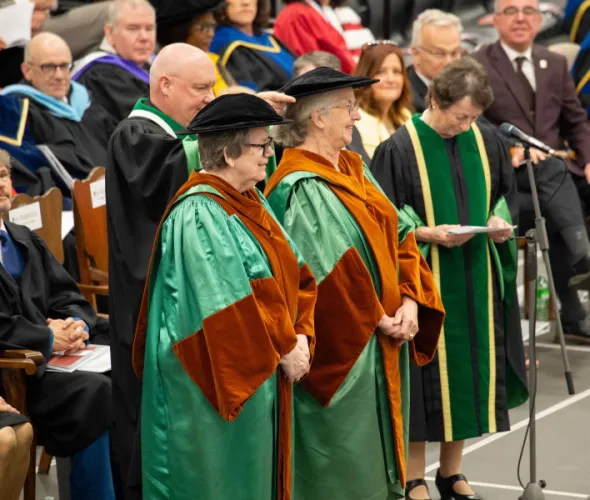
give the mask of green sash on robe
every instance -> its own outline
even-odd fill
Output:
[[[323,408],[303,387],[296,387],[294,392],[295,424],[295,477],[294,500],[310,500],[334,498],[389,500],[403,498],[404,492],[399,481],[387,391],[380,346],[374,333],[367,345],[327,408]],[[318,174],[301,171],[286,176],[270,194],[268,200],[274,212],[297,246],[314,275],[319,286],[348,249],[355,247],[371,275],[377,296],[381,295],[379,274],[372,252],[357,222],[326,184],[313,180]],[[407,457],[409,435],[409,352],[407,343],[402,346],[399,363],[405,448]],[[400,228],[400,242],[410,228],[407,224]],[[380,189],[366,167],[365,176]],[[331,463],[348,465],[335,472]]]
[[[474,308],[473,312],[477,339],[477,359],[480,400],[474,401],[473,373],[471,351],[466,272],[463,247],[446,248],[423,243],[418,244],[425,258],[430,252],[431,267],[447,313],[438,351],[441,383],[445,440],[452,441],[479,434],[473,415],[480,414],[481,433],[492,433],[496,431],[496,364],[492,265],[496,270],[503,305],[505,329],[508,324],[508,317],[514,296],[516,280],[516,242],[512,240],[497,246],[484,234],[477,234],[465,245],[469,248]],[[442,224],[459,224],[451,167],[444,139],[423,121],[418,114],[406,124],[417,159],[427,219],[425,224],[410,206],[404,206],[405,219],[415,228],[425,225],[431,227]],[[478,127],[474,124],[469,131],[455,136],[468,192],[469,225],[486,226],[490,215],[497,215],[512,224],[510,213],[503,197],[491,208],[491,186],[490,169],[484,143]],[[526,400],[528,392],[506,362],[506,381],[508,405],[511,409]],[[456,360],[465,359],[465,363],[447,363],[448,359]]]

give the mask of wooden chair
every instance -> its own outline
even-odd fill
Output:
[[[106,203],[104,197],[104,189],[105,167],[95,167],[85,180],[74,180],[72,187],[72,194],[77,254],[79,263],[80,279],[79,287],[81,292],[96,310],[96,295],[108,296],[108,250],[106,212]]]
[[[26,389],[25,376],[34,376],[37,370],[37,366],[43,362],[43,357],[41,353],[35,351],[21,350],[8,350],[4,351],[0,351],[0,371],[5,398],[7,402],[23,414],[27,416],[26,399]],[[35,500],[36,490],[36,477],[35,473],[36,461],[36,445],[34,438],[31,446],[29,467],[24,485],[24,500]]]
[[[59,262],[63,265],[64,259],[64,254],[62,237],[61,233],[62,223],[62,194],[58,188],[54,187],[41,196],[32,197],[26,194],[18,194],[12,200],[12,207],[10,212],[23,206],[31,205],[35,203],[39,203],[42,226],[34,230],[44,241],[48,248]],[[10,213],[7,213],[4,218],[10,219]]]

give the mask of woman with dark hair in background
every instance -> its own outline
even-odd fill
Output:
[[[215,11],[226,6],[225,0],[185,0],[181,2],[174,0],[161,4],[157,11],[157,40],[162,47],[174,43],[186,43],[194,46],[206,52],[214,64],[216,72],[216,83],[213,89],[215,96],[221,95],[231,86],[235,84],[234,80],[227,70],[219,62],[219,56],[209,51],[210,47],[217,25],[214,16]]]
[[[228,70],[238,84],[256,91],[277,90],[291,80],[292,76],[294,57],[277,39],[264,31],[268,25],[270,7],[269,0],[228,0],[225,9],[215,11],[215,18],[219,26],[216,31],[211,44],[210,51],[220,56],[219,64]]]
[[[361,119],[356,125],[360,133],[365,151],[371,158],[377,146],[388,138],[411,117],[412,99],[407,73],[403,61],[403,53],[393,42],[381,41],[369,44],[364,47],[355,72],[355,76],[364,76],[379,80],[379,82],[369,87],[359,89],[355,92],[359,108]]]

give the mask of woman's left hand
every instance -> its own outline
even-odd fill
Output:
[[[407,341],[411,341],[417,333],[419,329],[418,320],[418,305],[414,300],[406,296],[402,297],[402,304],[393,318],[394,327],[393,332],[390,336],[400,341],[400,345]]]
[[[496,243],[503,243],[509,239],[512,235],[513,229],[511,225],[500,217],[494,215],[488,220],[487,227],[492,228],[501,228],[502,230],[493,232],[488,234],[489,238]]]
[[[273,107],[276,113],[282,115],[285,113],[287,104],[293,103],[297,102],[295,98],[279,92],[273,91],[264,91],[256,94],[256,96],[264,100]]]

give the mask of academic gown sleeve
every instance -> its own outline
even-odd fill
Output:
[[[77,81],[85,86],[89,91],[92,101],[98,103],[112,116],[116,119],[117,123],[128,117],[138,99],[147,96],[149,92],[149,85],[139,80],[122,68],[108,64],[98,64],[89,68],[79,77]]]
[[[195,195],[184,201],[169,215],[163,226],[159,243],[160,259],[150,278],[145,367],[169,366],[168,362],[156,361],[152,356],[167,345],[194,385],[193,390],[182,381],[179,388],[185,388],[182,398],[189,398],[197,386],[218,414],[227,421],[236,420],[246,402],[277,369],[279,360],[296,346],[296,331],[281,293],[265,258],[238,218],[230,216],[214,201],[205,196]]]
[[[45,326],[39,325],[18,314],[14,314],[2,307],[0,314],[0,350],[11,349],[26,349],[41,352],[47,361],[51,345],[51,338],[50,329]]]

